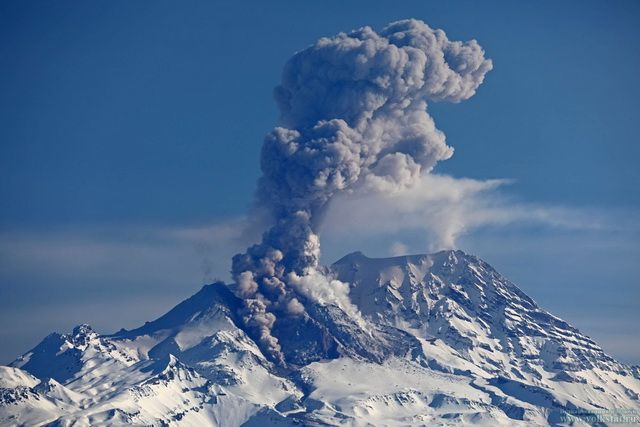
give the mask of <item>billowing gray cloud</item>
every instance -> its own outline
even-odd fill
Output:
[[[285,312],[295,292],[288,278],[314,274],[319,264],[320,244],[317,230],[329,203],[335,195],[344,192],[392,191],[412,186],[439,161],[449,158],[453,152],[427,112],[427,101],[459,102],[472,96],[492,66],[477,42],[450,41],[442,30],[434,30],[418,20],[403,20],[391,24],[378,33],[369,27],[319,40],[313,45],[295,54],[285,65],[281,84],[274,90],[282,124],[266,137],[261,154],[262,175],[258,185],[258,205],[272,214],[274,224],[264,233],[262,242],[233,258],[232,274],[238,286],[237,293],[246,300],[245,320],[274,359],[280,359],[278,342],[269,332],[274,321],[273,313]]]

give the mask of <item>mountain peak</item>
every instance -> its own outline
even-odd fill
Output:
[[[86,324],[82,324],[73,328],[71,335],[65,335],[65,337],[69,342],[75,346],[85,346],[93,339],[97,338],[98,334],[94,331],[90,325]]]
[[[334,264],[340,264],[348,262],[351,262],[360,259],[368,259],[368,258],[363,252],[359,251],[354,251],[344,256],[335,262]]]
[[[0,422],[34,424],[56,420],[61,424],[85,420],[87,424],[171,424],[179,421],[199,425],[249,425],[329,425],[360,422],[375,425],[413,425],[436,424],[453,419],[462,424],[482,422],[488,425],[555,425],[568,413],[593,411],[599,408],[640,408],[640,373],[610,358],[595,342],[561,319],[543,310],[528,296],[481,259],[458,250],[372,259],[360,252],[350,253],[326,269],[349,287],[347,297],[352,311],[299,296],[305,308],[303,315],[277,318],[273,330],[288,364],[286,369],[272,364],[244,326],[242,303],[225,283],[209,284],[162,316],[135,329],[103,337],[86,324],[79,325],[69,334],[52,334],[9,367],[0,370]],[[123,409],[103,411],[114,405]]]
[[[459,249],[448,249],[429,254],[413,254],[399,255],[388,257],[369,257],[359,250],[348,254],[336,261],[335,261],[333,265],[341,265],[361,261],[385,263],[418,263],[423,262],[427,258],[445,261],[446,260],[451,263],[457,263],[462,259],[472,262],[478,260],[478,258],[472,255],[470,255]]]

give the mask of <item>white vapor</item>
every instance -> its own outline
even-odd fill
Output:
[[[323,305],[330,304],[337,306],[357,321],[360,326],[364,329],[366,324],[359,310],[351,301],[349,297],[349,284],[327,276],[317,271],[311,271],[304,275],[300,276],[293,272],[288,275],[288,283],[300,294]]]
[[[504,226],[512,224],[527,224],[576,229],[591,229],[605,227],[595,214],[563,208],[521,203],[511,199],[499,190],[512,182],[504,179],[480,180],[464,178],[456,178],[446,175],[428,174],[421,177],[419,182],[407,189],[388,193],[346,194],[335,198],[325,218],[323,234],[340,236],[349,231],[350,235],[396,233],[405,230],[423,233],[425,244],[424,249],[431,251],[455,248],[457,239],[464,234],[484,226]],[[408,250],[407,245],[397,242],[391,248],[392,254],[403,254]]]
[[[390,246],[389,251],[390,255],[395,256],[400,256],[408,254],[409,250],[409,247],[405,244],[401,242],[397,241]]]

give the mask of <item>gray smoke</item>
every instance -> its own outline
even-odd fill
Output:
[[[270,334],[278,313],[298,316],[304,309],[296,298],[295,283],[300,283],[300,276],[317,275],[320,255],[320,242],[317,230],[330,201],[338,193],[348,191],[392,191],[412,186],[439,161],[449,158],[453,152],[427,112],[427,101],[459,102],[472,96],[492,66],[475,39],[468,42],[450,41],[442,30],[434,30],[418,20],[404,20],[390,24],[378,33],[368,27],[319,40],[313,45],[295,54],[285,65],[281,84],[275,89],[275,97],[281,114],[280,125],[265,138],[261,155],[262,174],[257,191],[258,207],[269,210],[274,224],[263,234],[262,242],[233,257],[232,273],[237,285],[236,293],[245,300],[244,318],[248,327],[257,334],[262,345],[276,361],[283,362],[277,339]]]

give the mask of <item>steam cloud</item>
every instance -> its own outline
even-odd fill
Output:
[[[353,32],[319,40],[313,45],[295,54],[285,65],[281,84],[275,89],[275,96],[281,115],[281,125],[268,134],[262,147],[261,166],[263,174],[258,183],[257,203],[272,214],[273,225],[263,234],[262,242],[233,257],[232,274],[236,284],[236,294],[244,299],[244,320],[274,360],[284,363],[277,339],[270,333],[278,314],[298,316],[304,313],[304,307],[298,299],[322,295],[324,302],[333,303],[348,311],[353,309],[345,298],[349,288],[329,279],[319,280],[320,241],[317,230],[329,203],[336,194],[343,192],[387,192],[407,188],[414,184],[439,161],[449,158],[453,152],[427,112],[427,101],[459,102],[472,96],[492,66],[475,39],[468,42],[450,41],[442,30],[434,30],[418,20],[404,20],[390,24],[378,33],[367,26]],[[308,287],[314,284],[332,288],[315,292]]]

